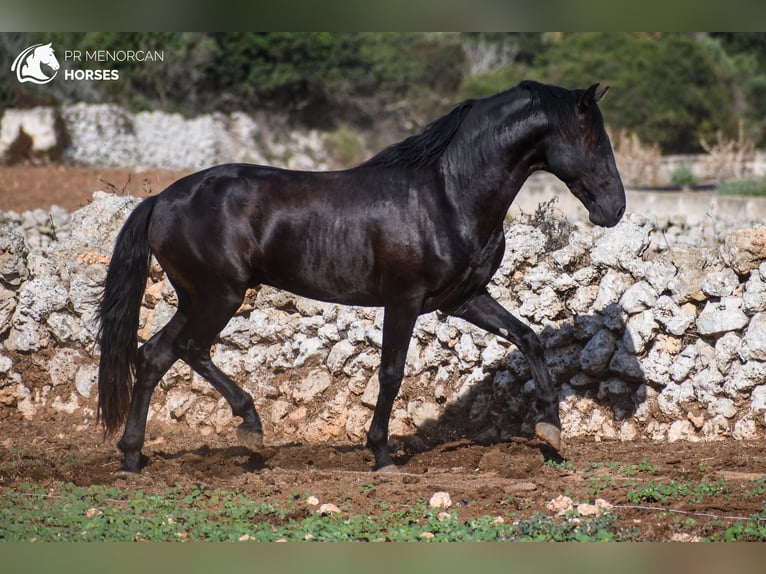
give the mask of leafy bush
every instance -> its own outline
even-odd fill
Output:
[[[614,128],[635,131],[641,140],[659,143],[664,153],[699,152],[699,141],[704,138],[710,139],[718,129],[727,134],[736,134],[736,112],[729,88],[724,81],[724,65],[716,61],[704,44],[690,35],[673,34],[663,35],[622,33],[563,34],[562,40],[539,54],[534,66],[547,80],[573,87],[585,87],[597,81],[613,87],[605,114],[607,122]]]
[[[673,170],[670,177],[671,184],[679,186],[690,186],[696,183],[696,178],[691,168],[687,165],[680,165]]]
[[[327,135],[327,141],[329,152],[338,164],[345,167],[351,167],[360,163],[366,158],[367,154],[364,144],[355,130],[351,129],[347,124],[343,124],[335,130]]]

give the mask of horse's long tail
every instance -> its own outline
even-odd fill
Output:
[[[151,254],[147,235],[149,220],[158,196],[152,196],[141,202],[128,218],[117,238],[98,308],[99,327],[97,338],[100,348],[100,358],[98,378],[98,420],[103,423],[106,435],[110,435],[117,431],[125,421],[131,398],[137,351],[139,314],[149,268]]]

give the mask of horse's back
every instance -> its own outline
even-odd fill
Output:
[[[200,267],[243,285],[268,284],[311,298],[348,304],[381,305],[411,291],[440,292],[451,279],[459,277],[470,260],[465,250],[455,246],[455,230],[449,223],[449,212],[439,201],[438,186],[426,172],[408,178],[398,177],[396,170],[385,168],[363,168],[334,172],[304,172],[247,164],[224,164],[190,175],[169,186],[158,199],[150,230],[150,245],[162,265],[178,275]]]

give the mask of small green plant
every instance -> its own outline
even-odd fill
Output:
[[[760,478],[752,479],[750,482],[752,488],[748,490],[745,494],[746,497],[766,497],[766,478]]]
[[[566,460],[558,461],[550,459],[545,462],[545,466],[559,470],[563,470],[575,472],[577,470],[572,463]]]
[[[690,167],[686,165],[680,165],[673,170],[670,177],[671,184],[679,186],[689,186],[694,185],[697,181],[696,177]]]
[[[362,493],[374,493],[377,489],[376,485],[373,483],[364,483],[359,486],[359,492]]]
[[[646,474],[652,474],[657,473],[658,467],[649,463],[646,457],[643,457],[637,468],[638,472]]]

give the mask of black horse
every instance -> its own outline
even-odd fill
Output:
[[[118,445],[124,455],[123,473],[139,473],[148,407],[154,388],[174,362],[181,358],[223,395],[243,422],[238,427],[239,438],[254,448],[263,445],[262,426],[252,398],[211,362],[210,349],[217,336],[238,309],[248,288],[265,284],[311,298],[348,305],[381,306],[385,308],[378,399],[367,437],[377,470],[394,469],[387,442],[390,413],[401,384],[409,342],[418,315],[437,310],[464,319],[513,343],[526,355],[536,384],[538,413],[535,433],[557,451],[560,447],[558,395],[544,360],[542,343],[533,331],[503,308],[487,293],[486,286],[501,262],[505,245],[503,226],[505,214],[528,175],[540,169],[555,174],[587,208],[592,224],[614,227],[625,212],[624,190],[597,104],[607,89],[572,90],[526,81],[513,88],[490,97],[465,101],[415,135],[391,146],[352,170],[329,172],[300,172],[246,164],[219,165],[179,179],[158,195],[147,198],[132,212],[117,239],[100,302],[98,412],[108,436],[127,423]],[[152,253],[177,291],[178,311],[163,329],[137,349],[137,323]]]

